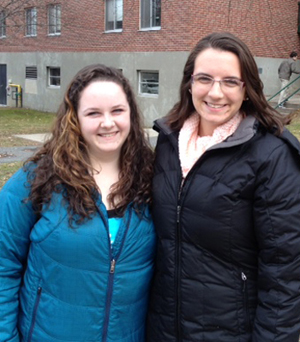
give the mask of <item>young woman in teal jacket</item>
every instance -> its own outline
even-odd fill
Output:
[[[0,341],[13,342],[87,342],[141,342],[145,340],[144,329],[149,287],[152,275],[155,243],[155,235],[148,207],[151,200],[150,186],[152,174],[153,153],[144,135],[140,117],[133,93],[127,81],[118,70],[100,65],[91,65],[79,71],[70,84],[58,113],[50,139],[6,184],[0,193]]]

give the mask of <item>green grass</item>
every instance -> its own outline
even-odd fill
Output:
[[[0,147],[25,146],[35,146],[39,144],[35,142],[28,140],[15,137],[14,135],[19,134],[25,134],[46,133],[50,131],[52,123],[55,117],[52,113],[46,113],[28,109],[20,108],[10,108],[2,107],[0,110]]]
[[[53,121],[55,117],[53,113],[46,113],[23,108],[14,108],[0,107],[0,147],[29,146],[35,146],[40,145],[40,143],[15,137],[14,134],[25,134],[46,133],[50,132]],[[0,164],[0,190],[7,180],[21,167],[22,163],[20,161],[15,163],[10,163]]]
[[[299,110],[295,113],[297,113],[297,117],[292,121],[292,124],[287,126],[287,127],[291,132],[292,133],[300,140],[300,110]]]
[[[1,189],[8,179],[22,166],[22,162],[17,162],[13,163],[8,163],[0,164],[0,189]]]

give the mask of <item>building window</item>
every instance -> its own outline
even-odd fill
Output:
[[[161,24],[161,0],[141,0],[141,29],[156,29],[160,28]]]
[[[25,75],[25,79],[37,79],[37,67],[35,66],[27,66],[26,68]]]
[[[106,0],[106,23],[105,27],[106,31],[120,31],[122,30],[123,18],[123,0]]]
[[[6,37],[6,15],[5,11],[1,11],[0,14],[0,37]]]
[[[49,35],[60,35],[61,31],[61,5],[57,4],[55,5],[50,5],[48,8],[48,31]]]
[[[158,72],[150,71],[139,71],[139,94],[144,95],[158,95],[159,91],[159,74]]]
[[[298,29],[297,33],[300,34],[300,3],[298,0]]]
[[[48,86],[51,87],[60,87],[61,76],[60,75],[60,68],[54,67],[47,67],[47,72]]]
[[[29,8],[31,9],[26,9],[26,36],[36,36],[37,34],[37,12],[36,8]]]

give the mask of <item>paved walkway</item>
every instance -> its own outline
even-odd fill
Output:
[[[7,163],[21,162],[24,161],[32,155],[37,150],[38,146],[23,146],[21,147],[0,147],[0,164]]]
[[[37,151],[40,146],[22,146],[18,147],[0,147],[0,164],[7,163],[21,162],[24,161]],[[41,134],[19,135],[15,135],[15,137],[23,138],[28,140],[42,143],[46,141],[49,137],[49,133],[45,134]],[[145,129],[149,137],[150,144],[154,147],[156,144],[157,134],[154,130],[150,129]]]

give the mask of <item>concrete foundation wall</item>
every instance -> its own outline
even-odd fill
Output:
[[[69,83],[77,71],[87,65],[95,63],[101,63],[121,69],[123,73],[130,81],[137,96],[138,102],[145,119],[145,125],[151,128],[153,120],[166,114],[178,99],[178,93],[184,65],[188,56],[188,52],[154,52],[108,53],[101,52],[93,53],[71,53],[30,52],[26,53],[0,53],[0,64],[7,64],[7,80],[15,84],[21,84],[23,91],[23,107],[26,107],[43,111],[56,112],[63,98],[64,93]],[[280,84],[277,72],[278,67],[282,59],[266,58],[258,57],[256,60],[264,86],[264,92],[268,98],[280,89]],[[159,71],[159,95],[138,95],[138,70],[149,71]],[[60,88],[51,88],[47,86],[47,67],[60,67],[61,71],[61,84]],[[25,70],[26,66],[37,66],[37,80],[31,80],[25,79]],[[15,106],[15,101],[8,95],[7,100],[7,106]],[[298,66],[300,69],[300,62],[298,61]],[[300,88],[300,82],[296,83]]]

